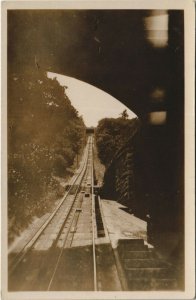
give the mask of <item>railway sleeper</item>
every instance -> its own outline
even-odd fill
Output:
[[[70,195],[74,195],[79,187],[79,185],[72,185],[70,193]]]
[[[98,229],[97,232],[97,236],[100,237],[105,237],[105,233],[104,228],[102,229]]]

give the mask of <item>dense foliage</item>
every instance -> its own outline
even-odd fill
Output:
[[[57,177],[66,177],[71,167],[84,146],[85,140],[85,126],[82,118],[78,116],[78,113],[72,105],[66,94],[66,88],[59,85],[56,79],[49,79],[40,69],[36,68],[22,71],[16,73],[10,72],[8,79],[8,187],[8,209],[10,237],[17,233],[28,223],[32,216],[39,215],[48,207],[49,197],[54,201],[58,194],[59,188],[59,184],[55,178]]]
[[[134,130],[135,131],[139,126],[139,120],[138,118],[130,119],[127,118],[126,111],[124,111],[119,118],[105,118],[99,121],[96,131],[96,142],[98,150],[98,154],[100,159],[102,163],[106,166],[110,163],[115,154],[128,140]]]

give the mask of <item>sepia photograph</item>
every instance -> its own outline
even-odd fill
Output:
[[[4,2],[2,17],[4,26],[2,44],[3,77],[2,120],[3,173],[7,179],[2,187],[2,275],[4,299],[126,299],[147,297],[159,299],[192,299],[195,293],[194,284],[195,265],[194,242],[194,224],[193,147],[194,101],[192,84],[194,63],[190,42],[194,37],[187,22],[189,13],[192,21],[194,5],[189,1],[178,1],[171,1],[171,5],[164,5],[164,1],[158,1],[159,5],[146,5],[147,1],[128,1],[121,5],[120,1],[98,2],[41,2]]]

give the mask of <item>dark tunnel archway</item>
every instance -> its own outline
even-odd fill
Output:
[[[9,67],[11,68],[17,65],[18,68],[35,63],[35,57],[41,69],[70,76],[89,83],[105,91],[121,101],[139,116],[144,116],[154,104],[151,97],[156,88],[162,87],[167,90],[171,90],[172,82],[183,78],[183,11],[156,11],[156,15],[168,15],[168,28],[164,27],[159,30],[161,36],[168,33],[167,47],[153,47],[148,40],[148,35],[156,32],[156,28],[146,27],[147,19],[155,13],[149,10],[63,10],[43,11],[39,10],[29,11],[17,10],[19,11],[9,11],[8,18],[8,45]],[[167,94],[163,105],[178,105],[179,101],[173,99]],[[18,43],[12,43],[10,36]],[[182,78],[175,79],[174,75]],[[51,29],[50,23],[54,24]],[[24,53],[21,55],[21,48]]]

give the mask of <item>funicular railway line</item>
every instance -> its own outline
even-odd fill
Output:
[[[60,202],[54,210],[42,224],[31,236],[17,251],[11,251],[8,260],[8,282],[10,291],[57,291],[70,290],[75,291],[84,290],[88,291],[117,290],[171,290],[177,288],[177,282],[170,265],[164,263],[155,255],[154,251],[144,244],[144,240],[138,235],[132,238],[120,237],[118,241],[118,247],[112,245],[112,239],[114,235],[114,228],[110,233],[105,223],[104,215],[100,197],[97,189],[94,171],[93,152],[93,135],[89,135],[80,166],[69,183],[66,187],[64,196]],[[133,227],[129,226],[131,234],[135,226],[139,232],[141,226],[137,227],[138,220],[134,220]],[[125,214],[121,220],[122,224],[132,217],[123,212]],[[116,218],[109,216],[110,220]]]
[[[92,251],[91,255],[92,259],[93,279],[93,289],[97,290],[96,252],[95,245],[96,227],[93,188],[94,184],[93,173],[93,137],[89,136],[80,167],[72,179],[72,180],[65,195],[59,204],[45,222],[22,248],[12,259],[9,259],[9,278],[16,277],[25,261],[30,257],[33,252],[41,250],[48,250],[47,258],[50,259],[50,254],[52,254],[53,265],[50,269],[50,274],[48,284],[45,284],[45,290],[51,290],[55,276],[60,265],[62,264],[61,259],[62,258],[64,249],[72,247],[74,233],[76,232],[77,225],[82,208],[83,201],[87,201],[90,203],[91,215],[91,245]]]

